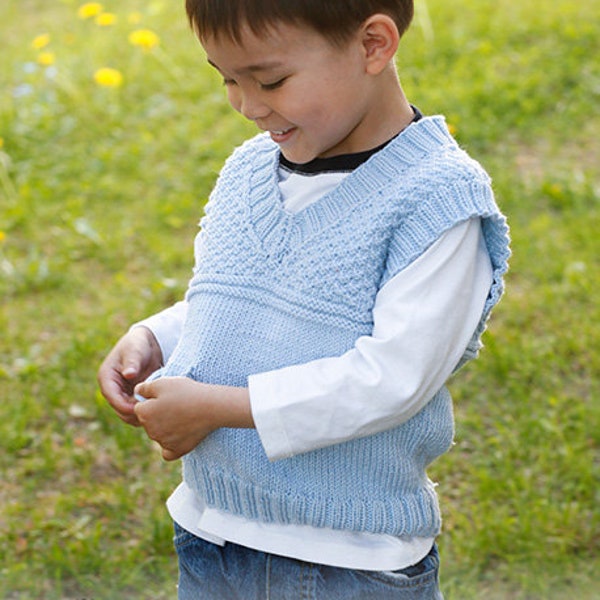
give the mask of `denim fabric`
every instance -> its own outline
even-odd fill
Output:
[[[205,541],[191,534],[175,524],[175,545],[179,559],[179,577],[178,600],[372,600],[443,600],[438,583],[439,556],[435,544],[427,557],[417,564],[406,569],[390,572],[361,571],[324,566],[268,554],[230,543],[222,547]]]

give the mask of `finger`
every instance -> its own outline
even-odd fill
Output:
[[[156,435],[155,428],[157,424],[155,418],[153,423],[153,417],[155,405],[155,399],[147,399],[142,402],[136,402],[133,406],[133,413],[138,421],[145,429],[150,438],[156,440]]]
[[[139,427],[142,425],[141,424],[135,413],[129,414],[125,414],[119,413],[117,410],[117,416],[125,423],[135,427]]]
[[[103,392],[106,398],[113,409],[121,420],[130,425],[137,426],[141,425],[134,411],[135,402],[132,401],[131,397],[120,391],[116,391],[114,395],[110,398],[107,392]]]
[[[101,368],[98,373],[98,381],[101,393],[116,411],[125,414],[132,414],[132,410],[131,385],[123,379],[119,373],[111,368],[106,369]]]
[[[142,354],[136,350],[130,350],[127,355],[123,360],[121,372],[123,377],[128,380],[138,380],[142,378],[143,360]]]
[[[121,373],[124,378],[135,383],[138,382],[145,377],[143,373],[145,361],[143,353],[136,349],[131,349],[123,359]]]
[[[133,396],[138,402],[146,400],[152,398],[157,397],[154,391],[154,387],[152,382],[144,382],[136,385],[133,390]]]
[[[123,377],[128,380],[133,380],[138,377],[140,372],[140,368],[139,364],[131,361],[123,368],[122,373]]]
[[[146,403],[136,402],[133,407],[134,414],[143,426],[146,419],[145,419],[148,408]]]

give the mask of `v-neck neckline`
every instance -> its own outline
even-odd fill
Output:
[[[291,213],[284,209],[278,183],[279,149],[266,135],[261,136],[262,142],[255,151],[250,172],[248,206],[252,229],[266,256],[279,262],[293,249],[301,245],[340,219],[357,205],[375,195],[429,152],[433,146],[442,142],[456,144],[449,134],[443,117],[426,117],[410,126],[388,143],[384,149],[376,153],[344,178],[336,187],[297,212]]]

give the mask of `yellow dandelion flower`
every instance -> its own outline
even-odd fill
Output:
[[[88,19],[92,17],[95,17],[100,14],[103,10],[103,5],[99,3],[94,2],[90,2],[81,5],[78,10],[78,17],[81,19]]]
[[[5,232],[0,230],[0,243],[4,242],[5,238],[6,240],[6,236]]]
[[[39,50],[47,46],[50,42],[50,36],[48,33],[44,33],[37,36],[32,40],[31,45],[33,49]]]
[[[94,79],[96,83],[100,86],[105,87],[118,87],[122,85],[123,81],[123,76],[119,70],[107,67],[104,67],[97,70],[94,74]]]
[[[54,53],[49,51],[45,51],[38,54],[37,59],[38,64],[45,66],[50,66],[54,64],[56,60],[56,57]]]
[[[127,18],[129,23],[135,25],[139,24],[142,20],[143,17],[141,13],[137,11],[136,11],[129,13],[128,18]]]
[[[117,20],[117,16],[113,13],[104,12],[97,15],[95,19],[96,24],[103,27],[111,26],[115,24]]]
[[[1,136],[0,139],[0,151],[4,146],[4,140]]]
[[[456,135],[458,129],[457,129],[456,125],[449,123],[447,124],[447,128],[449,132],[452,136]]]
[[[129,43],[135,46],[142,47],[145,51],[149,51],[160,43],[160,38],[156,33],[148,29],[139,29],[130,33],[128,37]]]
[[[554,183],[544,186],[544,190],[546,191],[548,195],[554,199],[561,199],[563,196],[563,187],[558,183]]]

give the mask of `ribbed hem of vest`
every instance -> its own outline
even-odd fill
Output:
[[[438,499],[433,484],[429,481],[412,494],[406,494],[399,498],[383,500],[364,500],[348,498],[335,502],[331,499],[296,495],[279,495],[219,471],[211,469],[191,455],[186,455],[184,462],[184,479],[187,485],[204,499],[207,506],[260,522],[305,525],[314,527],[392,535],[399,537],[436,537],[441,531],[441,519]]]

